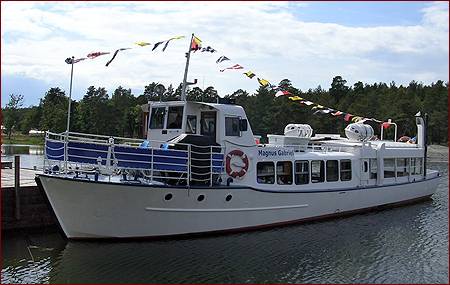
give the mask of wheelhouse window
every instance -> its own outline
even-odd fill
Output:
[[[165,107],[155,107],[157,108],[152,108],[150,123],[150,129],[161,129],[163,128],[165,112]]]
[[[329,182],[338,181],[339,177],[338,161],[336,160],[330,160],[326,161],[326,180]]]
[[[197,128],[197,116],[193,115],[188,115],[187,118],[186,133],[195,134],[196,134]]]
[[[183,106],[172,106],[174,107],[169,107],[168,115],[167,119],[167,123],[168,129],[181,129],[182,125],[183,111]]]
[[[302,184],[308,184],[309,182],[309,162],[307,161],[296,161],[295,166],[295,182],[297,185]]]
[[[292,184],[292,162],[288,161],[280,161],[278,162],[277,163],[277,183],[281,185]]]
[[[340,173],[341,181],[349,181],[353,178],[352,177],[351,160],[349,160],[345,159],[347,160],[341,160],[340,163]]]
[[[257,165],[257,182],[263,184],[274,184],[275,178],[275,172],[274,163],[272,162],[258,162]]]
[[[240,136],[239,123],[239,117],[226,117],[225,120],[225,135],[228,136]]]
[[[313,183],[324,182],[325,178],[325,176],[324,161],[320,161],[316,160],[318,161],[311,161],[311,182]]]

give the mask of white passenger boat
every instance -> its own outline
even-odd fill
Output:
[[[346,139],[339,135],[315,134],[308,124],[291,124],[286,126],[284,135],[268,135],[268,143],[262,145],[256,140],[243,108],[228,99],[222,99],[217,103],[192,102],[184,100],[167,102],[150,102],[141,107],[148,115],[146,140],[66,132],[58,134],[47,132],[44,171],[36,176],[36,181],[45,195],[65,236],[70,239],[123,238],[158,237],[248,229],[335,216],[422,200],[431,197],[438,187],[440,174],[436,171],[426,169],[426,145],[424,120],[416,115],[417,143],[413,144],[384,140],[371,140],[374,132],[371,126],[358,122],[346,127]]]

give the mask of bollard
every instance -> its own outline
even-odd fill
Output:
[[[16,220],[20,220],[20,192],[19,194],[20,186],[20,156],[15,156],[15,162],[14,166],[15,170],[15,218]]]

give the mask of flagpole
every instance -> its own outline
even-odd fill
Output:
[[[65,173],[67,176],[68,169],[67,164],[68,156],[67,154],[68,150],[67,146],[68,142],[69,131],[70,121],[71,101],[72,90],[73,72],[74,60],[74,56],[72,56],[71,67],[71,77],[70,82],[69,99],[68,110],[67,127],[65,137],[65,142],[64,147],[65,145],[64,153],[65,169]]]
[[[181,100],[184,101],[186,101],[186,95],[187,79],[188,69],[189,65],[190,55],[192,48],[192,44],[194,37],[194,33],[192,33],[191,41],[190,41],[189,45],[189,49],[187,53],[186,54],[186,64],[184,76],[182,88]]]
[[[71,106],[71,100],[72,90],[73,72],[74,60],[74,56],[72,56],[71,76],[70,85],[69,96],[68,113],[67,126],[67,130],[66,128],[67,134],[69,131],[70,120]]]

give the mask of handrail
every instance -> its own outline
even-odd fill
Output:
[[[167,142],[161,141],[148,141],[148,146],[141,146],[144,140],[69,132],[59,133],[46,132],[46,139],[44,167],[48,173],[64,174],[66,176],[76,173],[86,173],[86,176],[95,172],[99,175],[111,177],[122,175],[138,175],[151,184],[156,180],[173,181],[178,182],[182,181],[188,186],[191,181],[208,182],[211,186],[216,175],[224,172],[224,148],[220,146],[200,146],[178,143],[176,148],[160,148]],[[124,178],[120,181],[130,181]]]

